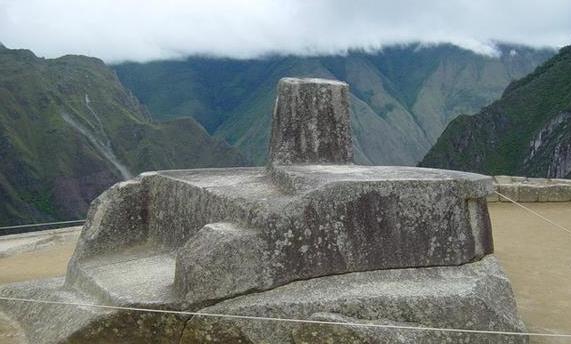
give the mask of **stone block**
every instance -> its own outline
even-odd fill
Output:
[[[567,202],[571,201],[571,182],[569,185],[563,184],[555,184],[545,188],[549,189],[539,195],[539,202]]]
[[[197,304],[219,300],[231,295],[242,294],[253,292],[270,288],[273,284],[267,265],[269,252],[266,244],[257,230],[247,229],[231,223],[213,223],[205,226],[178,252],[175,278],[174,282],[177,292],[191,304]]]
[[[346,83],[332,80],[314,79],[282,78],[278,84],[277,98],[273,115],[269,157],[271,164],[336,163],[352,163],[353,156],[349,110],[349,87]]]
[[[225,222],[206,225],[188,240],[177,256],[176,292],[192,304],[231,297],[249,291],[267,290],[296,280],[357,271],[445,265],[460,265],[477,260],[493,251],[490,222],[484,197],[491,191],[491,178],[467,173],[412,168],[318,165],[274,167],[281,172],[282,181],[292,178],[299,184],[287,193],[260,169],[237,169],[231,174],[227,171],[194,171],[160,172],[162,188],[180,190],[166,195],[173,204],[184,204],[192,210],[203,204],[210,210],[188,214],[185,221],[195,223],[224,220]],[[215,208],[212,217],[204,217]],[[162,226],[173,229],[166,221]],[[233,262],[243,262],[239,267]]]
[[[547,188],[545,187],[534,185],[530,185],[520,184],[518,187],[518,197],[517,201],[522,202],[538,202],[541,194],[545,192]]]

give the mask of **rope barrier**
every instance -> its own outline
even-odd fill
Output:
[[[51,222],[41,223],[29,224],[17,225],[0,227],[0,230],[8,229],[27,228],[32,227],[36,227],[52,225],[69,224],[76,223],[78,224],[83,223],[87,220],[83,219],[81,220],[73,220],[69,221]]]
[[[571,230],[559,224],[554,222],[537,212],[533,210],[506,196],[499,192],[495,191],[496,194],[506,199],[510,202],[527,211],[536,216],[540,218],[546,222],[551,224],[558,228],[571,234]]]
[[[571,334],[542,333],[532,332],[521,332],[505,331],[483,330],[463,329],[432,327],[377,324],[343,322],[312,320],[306,319],[281,318],[226,314],[168,310],[102,305],[66,302],[4,297],[0,296],[0,300],[9,301],[37,303],[46,304],[65,305],[83,307],[89,307],[106,309],[144,312],[210,317],[248,320],[269,321],[295,323],[301,323],[325,325],[333,325],[376,328],[426,331],[464,333],[502,335],[525,336],[552,337],[571,338]]]

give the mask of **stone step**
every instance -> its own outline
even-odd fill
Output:
[[[151,307],[157,306],[166,307],[174,306],[176,302],[173,291],[173,284],[175,272],[175,256],[171,253],[158,254],[150,252],[136,252],[136,253],[108,256],[103,256],[79,264],[76,277],[72,284],[74,288],[93,296],[101,303],[108,305],[122,306]]]
[[[59,343],[70,338],[77,329],[84,328],[97,319],[112,315],[113,311],[89,307],[81,307],[73,305],[37,303],[14,301],[0,301],[0,309],[16,326],[21,328],[18,339],[20,343]],[[46,280],[11,284],[0,287],[0,296],[77,304],[93,304],[96,300],[75,291],[70,291],[62,289],[64,278],[55,278]],[[25,332],[25,337],[20,336]]]
[[[64,278],[55,279],[43,280],[6,285],[0,287],[0,296],[59,302],[67,304],[56,304],[13,301],[0,301],[0,312],[6,314],[10,323],[17,331],[19,344],[54,344],[113,343],[134,344],[177,343],[188,317],[183,315],[107,309],[85,305],[99,305],[100,301],[91,294],[85,294],[77,290],[63,288]],[[117,285],[123,285],[125,292],[135,293],[139,290],[144,297],[150,297],[150,292],[162,290],[151,283],[143,288],[141,283],[138,290],[133,285],[118,281]],[[102,288],[110,287],[109,277],[121,280],[118,275],[120,270],[127,275],[129,266],[126,262],[124,264],[118,263],[123,268],[115,270],[104,278],[97,276]],[[154,273],[161,272],[148,261],[168,259],[160,256],[155,256],[148,260],[141,262],[134,270],[144,266]],[[115,300],[126,302],[125,295],[114,296]],[[22,331],[26,337],[21,337]],[[134,293],[131,297],[137,297]]]
[[[272,280],[268,278],[267,258],[269,254],[267,248],[259,230],[247,228],[234,223],[220,222],[206,225],[177,253],[177,269],[175,279],[175,285],[178,295],[184,296],[185,300],[194,305],[202,304],[246,293],[271,288]]]

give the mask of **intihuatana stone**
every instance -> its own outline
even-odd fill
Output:
[[[390,323],[410,323],[418,325],[520,331],[524,328],[518,318],[509,282],[492,256],[493,242],[486,198],[493,190],[491,178],[473,173],[405,167],[360,166],[352,164],[347,84],[335,81],[287,78],[280,81],[271,140],[269,167],[162,171],[147,173],[111,188],[93,202],[63,285],[44,288],[42,282],[26,283],[0,288],[0,295],[34,296],[110,305],[279,317],[349,319],[353,322]],[[447,340],[493,342],[467,334],[433,334],[361,330],[355,327],[295,326],[291,323],[261,323],[245,319],[195,318],[173,314],[142,315],[122,310],[100,310],[76,316],[77,308],[63,317],[50,316],[42,322],[28,313],[46,311],[47,305],[0,303],[1,307],[23,324],[32,343],[71,343],[78,338],[96,343],[128,338],[131,342],[146,343],[164,342],[299,343],[310,340],[315,332],[323,337],[380,343],[387,338],[399,338],[402,342]],[[511,336],[498,342],[521,343],[527,338]]]

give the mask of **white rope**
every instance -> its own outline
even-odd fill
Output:
[[[526,336],[554,337],[571,338],[571,334],[540,333],[532,332],[520,332],[502,331],[484,330],[462,329],[414,326],[395,325],[383,324],[357,323],[313,320],[303,319],[281,318],[254,316],[196,312],[154,309],[101,305],[65,302],[5,297],[0,296],[0,300],[9,301],[25,302],[47,304],[64,305],[119,310],[184,315],[235,319],[299,323],[348,326],[374,328],[395,329],[425,331],[465,333],[503,335]]]
[[[559,224],[554,222],[537,212],[529,208],[510,198],[506,196],[499,192],[495,191],[495,193],[511,202],[521,208],[527,211],[558,228],[571,234],[571,230]]]
[[[68,224],[75,223],[84,223],[86,219],[81,219],[83,220],[73,220],[69,221],[51,222],[43,223],[27,224],[10,226],[0,227],[0,230],[9,229],[23,228],[30,227],[36,227],[50,225]]]

